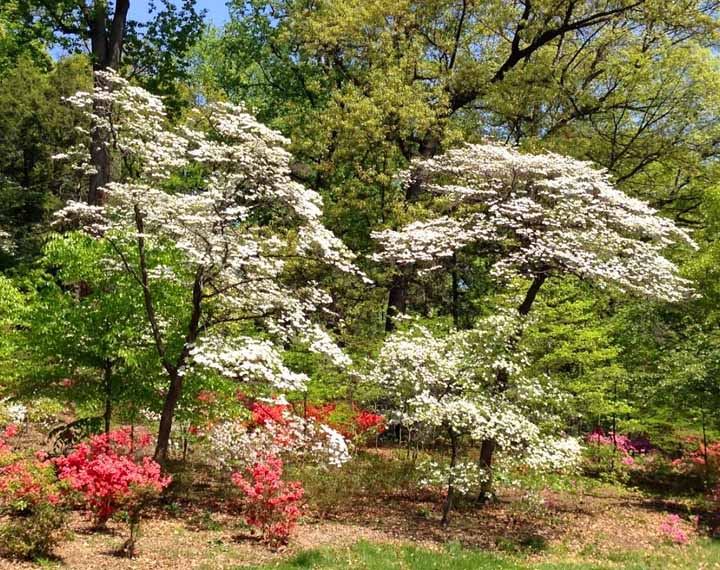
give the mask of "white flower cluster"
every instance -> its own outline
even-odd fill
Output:
[[[339,467],[350,459],[350,455],[347,443],[342,435],[325,424],[321,424],[312,419],[301,418],[286,411],[283,415],[284,422],[267,421],[263,424],[249,428],[244,422],[236,421],[224,422],[214,427],[209,435],[213,461],[224,469],[239,469],[252,464],[258,456],[270,454],[292,461],[307,461],[321,465]]]
[[[22,424],[28,419],[28,410],[26,406],[18,402],[14,402],[14,403],[7,399],[0,402],[3,406],[3,415],[8,419],[9,423],[18,424]]]
[[[225,377],[248,383],[260,383],[282,390],[299,390],[303,389],[308,379],[306,375],[294,372],[286,367],[277,348],[271,341],[248,337],[233,337],[231,341],[221,338],[205,337],[201,343],[193,348],[190,353],[193,364],[212,370]]]
[[[418,468],[421,474],[419,481],[420,486],[429,486],[446,487],[451,483],[457,492],[464,495],[468,495],[472,493],[477,493],[480,488],[482,483],[486,481],[488,477],[486,472],[478,466],[477,462],[466,460],[460,461],[452,468],[447,464],[443,464],[432,460],[428,460],[419,464]]]
[[[582,446],[577,438],[569,437],[563,437],[559,438],[551,438],[541,439],[534,445],[530,447],[523,461],[527,465],[532,468],[541,471],[563,471],[572,469],[578,466],[581,460]]]
[[[472,144],[435,158],[420,160],[413,165],[413,172],[422,173],[418,178],[428,191],[443,198],[445,208],[457,213],[452,217],[446,215],[426,222],[416,222],[399,231],[385,230],[374,234],[382,250],[374,259],[402,264],[423,263],[438,267],[438,261],[473,243],[490,246],[500,253],[494,262],[493,273],[500,278],[568,273],[626,291],[675,302],[692,294],[690,283],[678,275],[677,267],[661,254],[667,246],[680,242],[696,247],[689,235],[670,220],[659,216],[652,208],[614,188],[607,172],[593,168],[589,163],[550,153],[539,155],[524,154],[510,147],[497,144]],[[411,182],[413,176],[409,173],[405,178]]]
[[[0,229],[0,251],[4,251],[7,253],[12,253],[15,249],[15,245],[13,241],[12,236],[8,233]]]
[[[579,452],[578,442],[572,438],[548,439],[542,434],[539,424],[550,419],[543,406],[543,384],[522,375],[528,359],[509,340],[509,336],[517,333],[519,317],[501,312],[492,317],[481,320],[473,330],[452,332],[443,336],[434,334],[424,327],[415,325],[408,330],[393,334],[386,341],[369,377],[377,383],[394,402],[396,415],[403,424],[417,429],[419,433],[443,433],[446,429],[475,445],[492,439],[502,454],[513,456],[530,468],[561,469],[576,462]],[[500,393],[496,389],[496,373],[501,369],[508,372],[508,384]],[[532,391],[532,398],[524,393],[529,386]]]

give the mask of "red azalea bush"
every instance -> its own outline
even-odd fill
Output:
[[[305,410],[305,415],[317,421],[328,425],[340,433],[347,439],[357,444],[365,443],[371,436],[382,433],[385,429],[385,420],[384,416],[352,406],[329,403],[319,406],[308,405]]]
[[[287,543],[298,519],[301,515],[299,504],[304,495],[304,491],[300,481],[287,482],[282,480],[283,468],[282,460],[272,454],[259,459],[242,474],[232,473],[232,482],[243,494],[244,514],[247,524],[259,530],[263,539],[273,547]]]
[[[113,513],[122,508],[127,510],[130,524],[130,538],[123,548],[125,554],[132,556],[141,513],[150,500],[158,496],[171,481],[171,477],[162,475],[160,465],[149,457],[138,457],[149,442],[149,435],[143,434],[136,440],[128,427],[105,434],[92,437],[89,441],[79,444],[70,455],[55,459],[60,479],[67,482],[81,497],[94,519],[96,526],[104,526]]]
[[[14,451],[8,440],[15,436],[17,431],[14,426],[8,426],[0,435],[0,515],[6,518],[0,526],[0,552],[5,555],[23,558],[33,558],[50,555],[53,547],[66,536],[66,514],[62,504],[63,492],[63,485],[59,482],[53,465],[40,454],[34,458],[27,457]]]
[[[686,440],[680,457],[673,460],[671,464],[672,468],[676,471],[700,480],[708,479],[711,484],[720,481],[720,441],[711,442],[706,447],[699,437],[691,436],[684,439]]]

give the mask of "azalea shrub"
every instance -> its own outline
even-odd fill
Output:
[[[60,479],[68,484],[79,496],[98,527],[104,526],[112,515],[121,509],[127,512],[130,529],[130,537],[123,547],[124,554],[132,556],[143,509],[171,483],[171,477],[162,474],[160,465],[143,453],[150,442],[149,434],[142,434],[136,439],[129,428],[123,428],[109,433],[95,436],[77,446],[69,455],[55,459]]]
[[[683,545],[689,543],[689,537],[687,532],[682,527],[682,520],[680,516],[676,514],[668,514],[659,527],[660,532],[666,541],[668,541],[674,544]]]
[[[328,425],[338,432],[347,440],[356,445],[366,444],[385,431],[386,421],[384,416],[354,405],[332,402],[319,405],[307,405],[304,410],[304,415],[317,421]]]
[[[641,468],[654,449],[649,440],[644,437],[632,437],[619,433],[615,434],[611,431],[606,433],[601,428],[597,428],[586,437],[586,444],[583,455],[583,464],[584,470],[587,474],[610,480],[623,482],[629,479],[631,471]]]
[[[246,523],[253,528],[258,530],[263,540],[272,546],[279,546],[287,543],[301,513],[300,502],[305,494],[302,484],[297,481],[282,481],[283,463],[281,459],[272,455],[260,456],[251,466],[240,472],[234,472],[231,477],[233,483],[240,491],[243,498],[243,511]]]
[[[17,434],[17,426],[9,425],[0,435],[0,515],[3,521],[0,525],[0,553],[6,556],[21,558],[35,558],[50,555],[57,544],[67,537],[67,517],[63,502],[63,485],[58,479],[53,466],[41,452],[35,457],[28,457],[14,450],[11,441]]]
[[[684,443],[680,457],[673,459],[671,463],[672,468],[675,472],[700,481],[706,481],[710,484],[717,483],[720,479],[720,441],[711,442],[705,445],[699,437],[693,436],[689,436],[684,439]]]
[[[325,467],[339,467],[348,461],[350,457],[348,445],[343,435],[331,427],[310,417],[304,418],[294,413],[291,406],[287,402],[274,400],[267,402],[254,402],[248,405],[252,415],[249,421],[238,420],[223,422],[215,425],[209,435],[212,461],[223,468],[233,470],[243,469],[254,463],[258,455],[279,457],[284,461],[315,464]]]

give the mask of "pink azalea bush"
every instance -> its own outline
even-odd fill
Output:
[[[661,533],[666,539],[675,544],[685,545],[689,542],[688,534],[681,527],[681,519],[679,515],[673,514],[669,514],[660,525],[659,529]]]
[[[245,519],[248,525],[260,531],[262,539],[272,546],[282,545],[287,543],[298,519],[302,514],[299,504],[305,494],[301,483],[297,481],[288,482],[282,480],[283,470],[282,460],[270,454],[259,459],[242,474],[237,472],[231,474],[232,482],[242,493]]]
[[[625,455],[636,454],[644,454],[649,452],[653,449],[651,443],[645,438],[639,437],[635,439],[623,434],[615,434],[611,431],[606,434],[602,429],[598,427],[592,433],[587,436],[586,440],[589,445],[604,446],[613,446],[621,453]]]
[[[645,458],[650,456],[654,448],[647,439],[642,437],[633,438],[624,434],[615,434],[611,431],[606,433],[601,428],[597,428],[586,437],[587,444],[584,449],[585,470],[590,474],[621,481],[627,480],[630,476],[630,471],[639,469],[647,462]],[[641,463],[637,461],[642,458]]]
[[[98,527],[104,526],[112,515],[121,508],[127,511],[130,524],[130,537],[123,547],[124,553],[129,556],[133,555],[142,510],[170,484],[171,477],[162,475],[160,465],[149,457],[136,457],[149,442],[149,437],[144,434],[136,440],[128,427],[105,434],[92,437],[89,441],[79,444],[70,455],[54,459],[61,480],[66,482],[79,494]]]
[[[66,515],[63,503],[63,484],[58,480],[53,464],[46,460],[44,454],[29,457],[14,450],[9,441],[17,435],[17,428],[11,424],[0,433],[0,517],[5,517],[0,527],[0,552],[5,555],[23,558],[33,558],[50,555],[53,549],[66,535]]]

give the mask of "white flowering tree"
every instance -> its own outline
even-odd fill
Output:
[[[439,215],[432,219],[413,223],[399,230],[385,230],[373,234],[381,249],[375,256],[375,260],[428,271],[444,269],[459,253],[482,255],[491,259],[492,274],[502,282],[520,276],[530,280],[530,286],[517,310],[520,315],[528,314],[543,283],[551,276],[571,275],[626,292],[669,302],[681,301],[692,294],[690,283],[679,276],[677,267],[663,253],[668,247],[680,243],[696,247],[687,233],[644,203],[628,196],[614,187],[607,172],[593,168],[591,164],[551,153],[536,155],[522,153],[508,146],[496,144],[470,144],[437,157],[416,161],[403,177],[405,184],[424,190],[434,198]],[[482,444],[481,463],[490,470],[496,441],[488,438]],[[500,367],[496,372],[496,387],[501,392],[508,383],[508,370]]]
[[[450,459],[447,465],[431,462],[425,466],[427,482],[445,485],[447,490],[442,519],[443,527],[448,525],[450,512],[456,492],[465,494],[481,486],[491,475],[476,463],[462,458],[463,450],[487,440],[495,441],[498,447],[531,468],[542,469],[560,469],[573,465],[579,457],[579,443],[573,438],[555,438],[542,433],[538,423],[552,420],[551,414],[540,412],[539,403],[549,396],[543,383],[529,379],[522,372],[527,364],[527,358],[512,347],[511,338],[517,329],[519,316],[509,314],[500,314],[481,320],[473,330],[456,331],[443,335],[434,334],[423,326],[415,325],[408,330],[392,334],[386,341],[370,376],[381,387],[395,406],[398,421],[428,437],[444,435],[449,445]],[[496,372],[503,369],[512,380],[501,394],[495,390]]]
[[[93,93],[78,93],[69,101],[90,114],[94,124],[109,130],[111,149],[122,169],[106,187],[103,207],[73,201],[58,213],[57,225],[72,227],[79,222],[84,231],[111,244],[113,253],[104,263],[106,270],[131,276],[143,304],[148,338],[168,379],[159,425],[155,457],[165,459],[175,411],[186,374],[217,374],[240,381],[260,384],[276,391],[302,389],[307,378],[285,366],[281,351],[291,343],[302,343],[313,351],[327,355],[336,365],[348,366],[349,360],[314,318],[331,299],[311,281],[298,285],[284,276],[297,260],[322,263],[357,275],[351,252],[321,224],[321,197],[292,179],[286,138],[262,125],[239,106],[218,103],[193,110],[182,124],[174,128],[168,125],[161,100],[110,73]],[[91,170],[86,147],[56,158],[74,159],[81,175]],[[106,108],[107,114],[95,117],[93,109]]]

